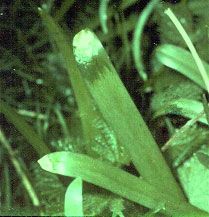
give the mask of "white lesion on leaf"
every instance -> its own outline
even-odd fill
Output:
[[[73,46],[75,58],[78,63],[84,65],[90,64],[93,58],[93,57],[98,55],[100,50],[104,48],[103,47],[101,43],[97,37],[92,31],[88,29],[83,29],[85,30],[82,30],[78,33],[75,36],[73,40]]]

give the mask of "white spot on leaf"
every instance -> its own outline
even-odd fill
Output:
[[[90,63],[92,61],[93,57],[98,55],[100,50],[104,48],[94,33],[87,29],[85,29],[76,34],[73,40],[74,56],[75,54],[76,61],[80,64],[86,65]]]

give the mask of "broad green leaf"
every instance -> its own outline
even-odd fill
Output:
[[[70,81],[73,89],[79,112],[79,117],[81,121],[82,128],[82,132],[79,134],[83,134],[85,145],[86,143],[86,149],[88,154],[94,157],[99,157],[103,159],[107,160],[115,164],[126,164],[130,162],[130,158],[125,150],[124,146],[119,143],[113,131],[109,125],[105,122],[101,114],[98,110],[92,98],[81,74],[74,59],[73,51],[71,43],[70,37],[71,36],[67,37],[63,30],[53,19],[53,18],[42,9],[40,9],[40,14],[46,26],[53,43],[55,44],[61,54],[64,61],[64,66],[68,72]],[[84,45],[88,46],[88,41],[83,41]],[[84,58],[88,58],[88,52],[86,52]]]
[[[203,106],[201,102],[193,100],[182,98],[180,99],[178,99],[168,102],[160,108],[154,113],[154,118],[156,118],[163,115],[171,114],[180,115],[190,119],[197,117],[202,111],[203,113]],[[208,124],[206,119],[205,114],[198,119],[199,122],[206,124]]]
[[[106,52],[102,45],[95,34],[89,30],[86,29],[79,32],[73,39],[74,53],[76,60],[81,71],[86,80],[89,89],[94,99],[107,123],[111,126],[120,142],[128,151],[136,168],[145,180],[157,187],[163,191],[165,190],[163,186],[167,186],[167,193],[181,200],[184,200],[182,193],[174,179],[162,155],[147,126],[132,100],[129,94],[121,81]]]
[[[155,83],[154,87],[153,89],[154,93],[151,100],[151,108],[153,112],[154,112],[161,108],[171,101],[172,101],[176,100],[180,98],[184,98],[199,101],[201,101],[203,90],[197,85],[191,81],[184,77],[182,75],[175,72],[168,71],[164,71],[164,72],[159,74],[159,76],[153,78]]]
[[[160,191],[148,183],[142,178],[139,178],[128,173],[118,168],[112,166],[111,164],[94,159],[82,154],[77,154],[69,152],[56,152],[47,155],[41,158],[38,162],[42,168],[50,172],[72,177],[79,177],[84,180],[91,183],[108,190],[125,198],[154,210],[158,209],[159,207],[163,207],[160,212],[173,216],[180,216],[180,214],[187,214],[187,216],[193,216],[194,213],[197,216],[205,216],[205,213],[190,206],[187,202],[183,201],[177,201],[175,197],[172,198],[165,192]]]
[[[82,179],[78,177],[70,183],[65,194],[65,201],[64,210],[65,216],[84,216],[83,211],[83,204],[82,187]]]
[[[168,44],[164,44],[164,45],[159,46],[156,50],[155,56],[159,62],[179,72],[197,84],[204,89],[206,89],[204,83],[197,67],[190,52],[180,47]],[[209,76],[209,65],[205,62],[203,60],[203,64]]]
[[[181,182],[185,192],[189,199],[190,203],[199,208],[208,212],[209,214],[209,187],[208,189],[209,183],[209,171],[205,166],[200,163],[196,155],[195,155],[183,164],[178,170],[179,178]]]

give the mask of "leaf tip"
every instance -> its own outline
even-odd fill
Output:
[[[52,171],[52,163],[48,155],[46,155],[44,156],[37,161],[42,169],[49,171]]]
[[[73,43],[74,53],[77,63],[84,65],[90,64],[94,56],[96,56],[100,53],[99,52],[103,47],[101,43],[98,39],[96,35],[89,29],[85,29],[83,30],[82,30],[76,34],[73,40]]]

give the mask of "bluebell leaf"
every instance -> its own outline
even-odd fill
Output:
[[[161,208],[160,212],[169,215],[178,217],[182,214],[187,214],[187,216],[193,216],[194,212],[198,216],[208,216],[205,213],[193,207],[185,201],[179,201],[177,202],[175,197],[171,198],[167,193],[163,192],[151,185],[142,178],[139,178],[111,165],[111,164],[94,159],[82,154],[77,154],[69,152],[56,152],[43,156],[38,162],[43,169],[53,173],[59,174],[72,177],[79,177],[86,181],[119,195],[132,201],[154,210]]]
[[[185,192],[191,204],[209,213],[209,190],[208,185],[209,187],[209,170],[201,163],[199,161],[197,154],[195,154],[180,167],[179,167],[177,171],[179,176],[180,181]],[[209,214],[205,215],[207,216],[208,215],[209,217]]]
[[[182,74],[186,77],[194,82],[204,89],[206,89],[204,82],[194,61],[191,53],[188,51],[180,47],[174,45],[168,44],[164,44],[160,46],[156,49],[156,51],[155,56],[160,63],[177,71]],[[209,76],[209,65],[204,61],[202,61],[205,68]]]
[[[181,99],[178,99],[171,101],[168,102],[157,110],[154,114],[154,118],[161,117],[159,116],[170,114],[180,115],[190,119],[192,119],[196,117],[201,113],[204,111],[203,105],[201,102],[194,100],[183,98],[179,98]],[[207,125],[208,124],[204,113],[203,114],[198,120],[200,122]]]
[[[83,211],[83,203],[82,186],[82,179],[78,177],[79,178],[74,179],[69,185],[65,194],[65,199],[64,210],[65,216],[84,216]]]
[[[107,53],[96,35],[88,29],[84,29],[75,35],[73,42],[74,52],[75,58],[85,80],[88,88],[95,102],[108,125],[111,126],[120,143],[126,148],[137,170],[144,179],[155,186],[164,191],[164,186],[168,186],[166,190],[168,194],[181,200],[185,199],[175,180],[172,175],[170,170],[165,161],[151,133],[125,87],[119,77]]]

